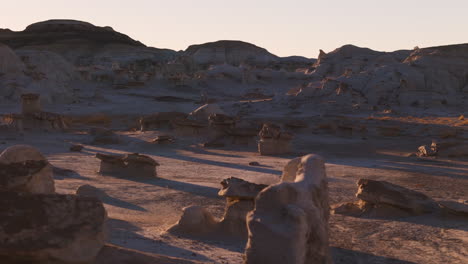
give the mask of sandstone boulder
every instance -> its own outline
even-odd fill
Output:
[[[373,204],[386,204],[410,211],[416,214],[419,214],[432,212],[437,208],[437,204],[429,197],[422,193],[383,181],[379,181],[364,179],[360,179],[358,182],[358,190],[356,194],[356,197],[366,202]]]
[[[17,163],[10,163],[8,164],[0,163],[0,191],[9,191],[31,193],[31,190],[34,190],[35,186],[30,186],[35,182],[31,179],[48,164],[45,160],[34,161],[33,160]]]
[[[256,197],[261,191],[267,187],[267,185],[252,183],[235,177],[231,177],[221,181],[222,188],[219,192],[218,195],[226,198],[226,202],[225,211],[223,217],[219,223],[220,227],[223,232],[236,237],[247,238],[247,230],[246,217],[249,212],[254,209],[255,202],[254,201]]]
[[[92,198],[78,197],[71,195],[47,194],[37,194],[33,195],[8,192],[0,192],[0,242],[0,258],[3,263],[46,263],[77,264],[92,263],[104,244],[106,238],[105,229],[106,212],[101,202]]]
[[[226,204],[223,217],[219,220],[215,219],[212,214],[202,207],[198,206],[193,206],[185,208],[182,216],[178,223],[172,227],[167,231],[191,235],[204,236],[218,236],[235,238],[240,239],[245,239],[247,235],[246,217],[249,212],[254,209],[254,200],[258,193],[268,186],[264,185],[251,183],[241,179],[232,177],[221,181],[222,188],[218,194],[226,199]]]
[[[394,218],[406,217],[436,212],[439,208],[438,204],[433,200],[422,193],[383,181],[360,179],[357,183],[359,188],[355,196],[360,199],[355,202],[349,202],[336,205],[333,208],[333,213],[361,217]]]
[[[293,182],[282,182],[264,189],[257,197],[255,201],[255,209],[247,215],[248,233],[248,239],[245,262],[247,264],[267,263],[272,264],[295,263],[299,264],[312,263],[331,263],[331,258],[328,241],[329,237],[329,229],[328,224],[329,214],[328,191],[325,168],[323,159],[316,155],[309,155],[301,158],[301,162],[296,165],[296,177]]]
[[[25,145],[15,145],[4,150],[0,155],[0,164],[2,164],[2,180],[4,184],[15,190],[19,190],[23,192],[32,193],[54,193],[55,189],[53,177],[53,169],[46,159],[38,150],[33,147]]]
[[[419,157],[423,157],[436,156],[437,154],[437,150],[434,146],[428,147],[427,145],[423,145],[418,148],[418,152],[415,154]]]
[[[258,142],[258,150],[261,155],[279,155],[288,153],[291,151],[290,146],[290,142],[294,136],[290,133],[286,132],[282,132],[280,127],[278,125],[270,124],[264,124],[259,134],[260,139]]]
[[[217,222],[210,212],[209,212],[204,208],[200,206],[191,206],[183,209],[182,215],[179,221],[172,227],[167,232],[184,233],[182,234],[197,235],[204,234],[212,232],[216,230]]]

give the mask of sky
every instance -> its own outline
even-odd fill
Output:
[[[317,58],[320,49],[328,52],[346,44],[351,44],[376,50],[385,51],[461,43],[468,43],[468,0],[324,0],[320,1],[310,0],[128,0],[0,0],[0,28],[7,28],[18,31],[33,23],[50,19],[72,19],[86,21],[98,26],[111,26],[116,30],[153,47],[185,50],[189,45],[221,40],[240,40],[252,43],[280,56],[298,55]]]

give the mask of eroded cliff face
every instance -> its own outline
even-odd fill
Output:
[[[235,100],[276,98],[268,107],[283,111],[317,102],[318,108],[326,102],[335,102],[335,107],[347,109],[372,109],[376,107],[390,108],[431,109],[464,106],[468,96],[468,44],[388,52],[382,52],[350,45],[346,45],[328,53],[321,51],[317,60],[297,56],[279,57],[262,48],[246,42],[225,40],[189,46],[185,51],[151,48],[109,27],[99,27],[86,22],[70,20],[50,20],[29,25],[24,31],[16,32],[4,29],[0,31],[0,43],[7,44],[0,47],[0,80],[3,98],[15,100],[22,92],[42,93],[41,99],[51,102],[72,102],[77,83],[82,87],[93,87],[100,85],[117,89],[130,89],[134,87],[152,87],[156,83],[166,93],[179,96],[179,90],[208,98],[231,98]]]
[[[344,99],[339,102],[351,105],[366,105],[430,107],[460,106],[467,97],[467,84],[468,44],[457,45],[427,48],[421,49],[417,48],[412,51],[379,52],[364,48],[347,45],[328,53],[321,52],[314,70],[310,73],[311,81],[299,94],[306,97],[322,97],[336,99]]]

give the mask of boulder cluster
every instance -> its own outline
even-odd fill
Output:
[[[222,220],[216,220],[205,208],[198,206],[189,207],[184,209],[183,214],[178,223],[168,230],[172,232],[200,236],[217,235],[246,238],[248,239],[245,253],[245,263],[249,264],[266,263],[331,263],[331,255],[328,244],[329,236],[328,220],[329,216],[328,188],[324,162],[320,156],[314,155],[309,155],[291,160],[285,168],[285,176],[280,183],[269,186],[251,183],[237,178],[228,178],[221,182],[222,188],[218,194],[226,198],[226,208]]]
[[[7,149],[0,154],[0,209],[0,258],[3,263],[51,263],[72,264],[93,263],[96,257],[104,245],[106,239],[105,224],[107,214],[101,201],[96,198],[57,194],[55,192],[52,167],[47,160],[39,151],[32,147],[24,145],[17,145]]]

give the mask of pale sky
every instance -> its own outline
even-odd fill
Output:
[[[89,22],[98,26],[109,26],[149,46],[179,50],[185,49],[190,45],[214,41],[222,39],[246,41],[265,48],[279,56],[299,55],[309,57],[317,57],[320,48],[327,52],[346,44],[351,44],[383,51],[391,51],[401,49],[411,49],[415,46],[424,47],[468,42],[468,0],[312,0],[133,0],[127,1],[115,0],[0,0],[0,28],[9,28],[13,30],[22,30],[29,24],[50,19],[75,19]]]

